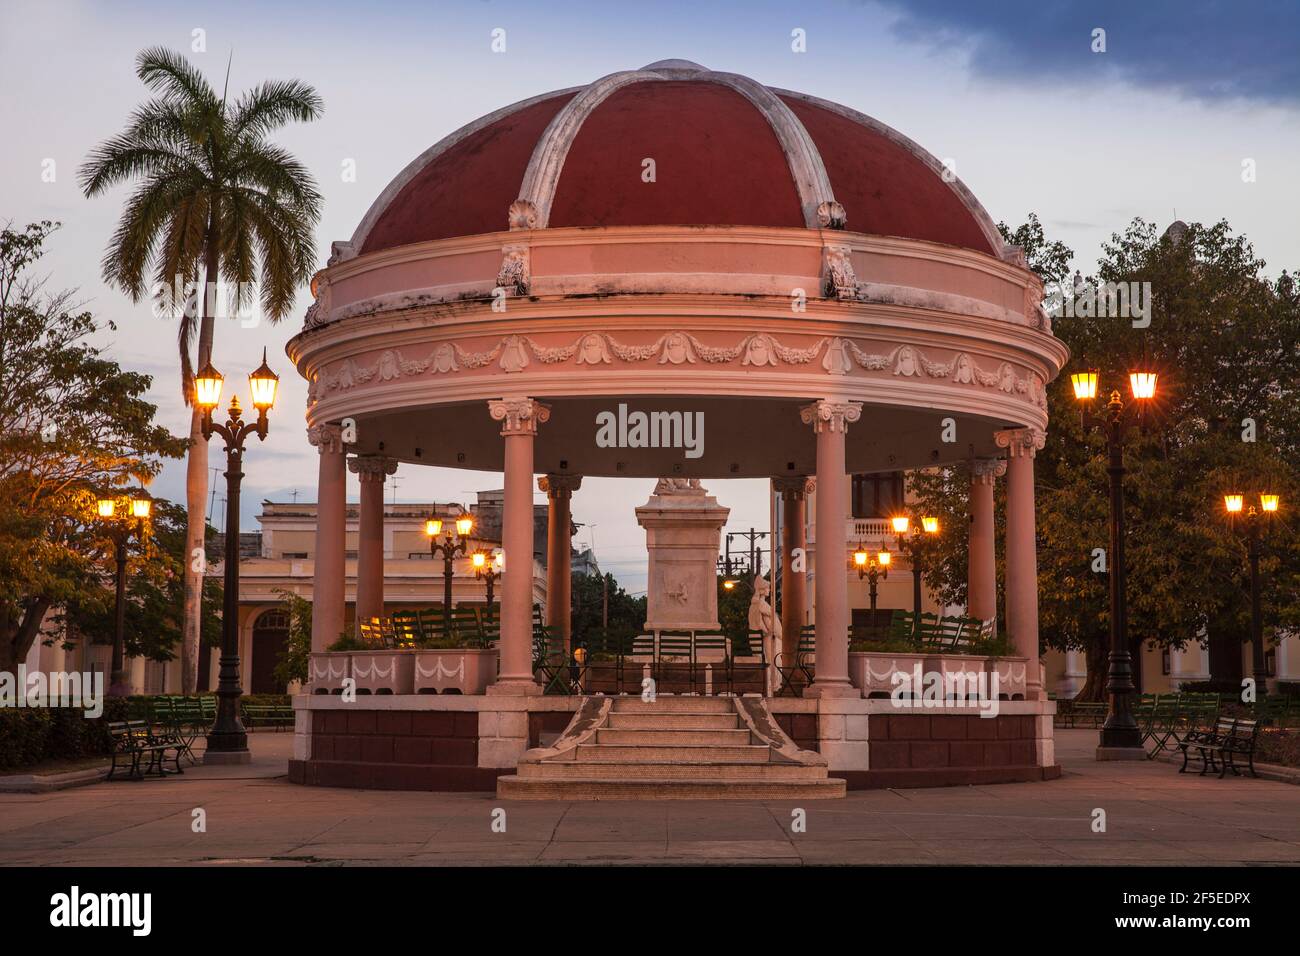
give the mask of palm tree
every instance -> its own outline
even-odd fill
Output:
[[[124,131],[97,146],[79,172],[85,196],[93,197],[124,181],[138,182],[101,262],[103,278],[138,302],[149,292],[180,314],[179,343],[183,399],[193,408],[187,470],[187,551],[181,680],[186,694],[195,690],[197,678],[203,563],[207,485],[207,444],[200,431],[200,413],[192,401],[195,364],[191,356],[197,326],[197,367],[207,364],[211,355],[218,282],[230,306],[242,310],[256,297],[272,323],[292,309],[296,290],[314,271],[314,234],[322,199],[308,170],[286,150],[267,141],[267,134],[293,121],[310,121],[322,115],[322,100],[313,88],[298,81],[268,81],[244,93],[233,105],[217,95],[202,74],[180,54],[153,47],[137,55],[137,75],[156,96],[133,112]],[[202,266],[204,283],[200,304],[172,297],[171,290],[197,280]]]

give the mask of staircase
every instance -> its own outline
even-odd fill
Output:
[[[824,759],[814,752],[800,750],[779,729],[760,698],[662,696],[654,701],[623,697],[586,697],[570,725],[552,747],[529,750],[518,764],[516,775],[498,777],[498,797],[519,799],[596,800],[728,799],[799,800],[843,797],[846,782],[829,777]]]

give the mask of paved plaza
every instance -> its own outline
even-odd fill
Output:
[[[284,776],[291,740],[288,734],[261,733],[251,737],[256,759],[250,767],[190,768],[183,777],[141,782],[114,782],[37,795],[0,794],[0,863],[7,865],[314,864],[322,865],[635,864],[1293,864],[1300,863],[1300,787],[1272,781],[1179,775],[1169,763],[1097,763],[1089,759],[1095,731],[1059,731],[1058,754],[1065,773],[1055,782],[988,786],[851,792],[846,799],[807,803],[805,832],[792,832],[794,804],[778,802],[543,802],[499,800],[494,794],[362,791],[292,786]],[[196,808],[204,811],[207,832],[193,832]],[[1092,831],[1097,809],[1105,811],[1105,833]],[[494,813],[503,809],[505,832],[493,832]]]

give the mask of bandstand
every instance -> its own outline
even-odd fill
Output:
[[[1058,773],[1038,660],[1033,464],[1048,421],[1045,391],[1068,357],[1040,306],[1042,286],[967,189],[936,158],[890,127],[836,104],[673,59],[518,103],[481,118],[435,144],[395,177],[313,282],[314,302],[288,353],[309,384],[308,434],[320,457],[311,693],[300,695],[291,779],[304,784],[444,790],[493,789],[515,797],[834,797],[848,788],[1045,779]],[[787,563],[804,525],[805,494],[815,481],[817,554],[846,554],[849,474],[971,463],[970,614],[987,620],[997,615],[993,482],[1007,480],[1005,632],[1015,641],[1015,658],[973,665],[1001,669],[1012,687],[993,718],[956,706],[900,708],[865,686],[885,669],[911,669],[913,661],[850,661],[845,575],[786,576],[785,609],[811,607],[815,621],[815,680],[795,698],[545,694],[532,658],[532,490],[540,486],[551,504],[548,620],[567,628],[569,498],[586,476],[690,479],[769,478],[782,495]],[[380,687],[350,702],[333,692],[359,661],[325,651],[343,629],[345,471],[362,478],[357,616],[383,614],[382,498],[385,475],[420,464],[504,473],[499,661],[467,688]],[[660,415],[665,441],[598,440],[598,422],[620,408]],[[698,455],[677,439],[688,416],[704,426]],[[419,679],[419,659],[389,669]]]

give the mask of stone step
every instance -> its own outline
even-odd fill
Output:
[[[623,713],[650,714],[657,713],[681,713],[712,714],[735,713],[735,705],[730,698],[695,696],[659,695],[652,701],[645,701],[639,697],[613,697],[612,713]]]
[[[506,799],[591,800],[710,800],[733,799],[774,800],[834,799],[845,797],[845,780],[832,778],[813,781],[751,781],[705,777],[686,779],[654,778],[614,780],[577,778],[563,779],[528,778],[510,775],[499,777],[497,795]]]
[[[667,747],[704,745],[721,746],[742,746],[751,743],[751,735],[748,729],[728,729],[686,730],[673,728],[651,729],[602,729],[596,731],[596,743],[646,747]]]
[[[825,780],[827,776],[826,767],[768,763],[717,763],[705,765],[679,763],[670,761],[596,762],[546,760],[539,762],[520,762],[517,772],[518,777],[530,779],[589,779],[598,780],[681,779],[694,780],[700,778],[734,780],[794,781]]]
[[[631,746],[598,743],[594,744],[580,744],[576,749],[577,762],[592,761],[611,761],[636,762],[660,760],[684,764],[735,763],[766,763],[770,756],[770,748],[764,745],[726,746],[691,745],[681,746]]]
[[[613,730],[652,730],[667,729],[694,730],[735,730],[739,725],[739,717],[734,713],[700,713],[678,712],[652,714],[612,712],[608,716],[607,727]]]

